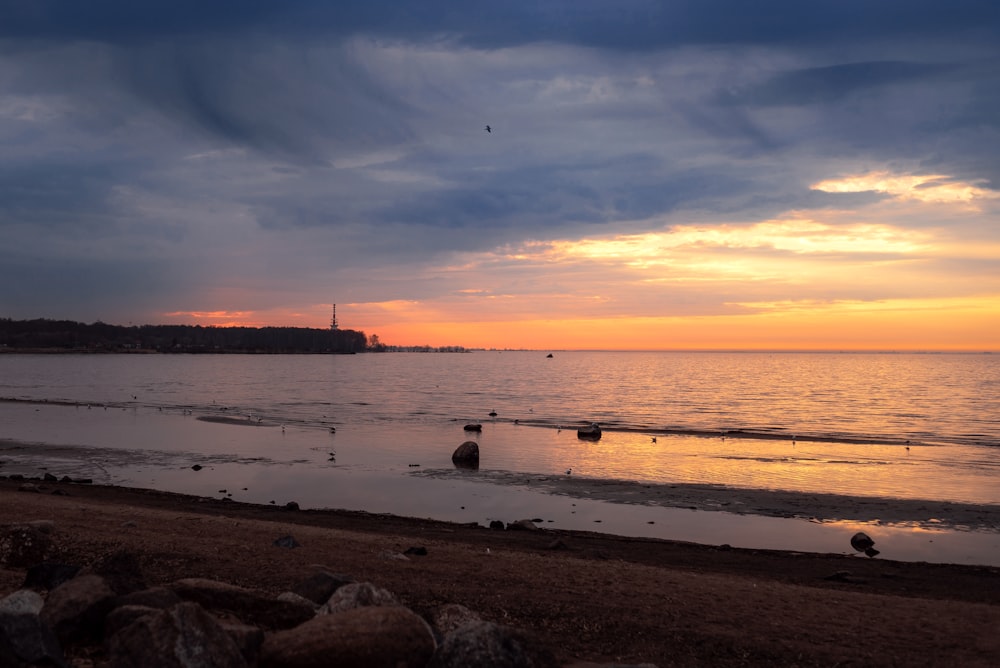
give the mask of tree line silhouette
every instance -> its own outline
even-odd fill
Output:
[[[369,342],[364,332],[347,329],[328,329],[285,327],[221,327],[194,325],[157,325],[123,326],[97,322],[88,324],[65,320],[15,320],[0,317],[0,350],[90,352],[110,352],[149,351],[167,353],[356,353],[369,350]]]

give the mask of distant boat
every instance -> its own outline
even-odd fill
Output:
[[[588,426],[579,428],[577,431],[578,438],[588,440],[599,440],[602,435],[602,431],[597,423],[592,423]]]

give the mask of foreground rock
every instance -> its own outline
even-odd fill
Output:
[[[277,597],[209,579],[191,578],[136,591],[116,592],[107,578],[92,572],[117,562],[129,573],[115,584],[129,584],[144,580],[136,564],[126,555],[113,555],[48,592],[48,596],[24,588],[0,601],[0,666],[15,668],[42,666],[61,668],[71,664],[64,657],[65,647],[115,668],[214,668],[339,666],[344,667],[392,666],[397,667],[517,666],[526,668],[555,666],[550,653],[518,631],[488,622],[464,606],[452,604],[440,606],[429,621],[403,605],[393,593],[376,585],[320,570]]]
[[[206,579],[193,578],[177,581],[169,588],[182,599],[195,602],[210,610],[229,613],[248,623],[272,629],[286,629],[294,627],[312,618],[315,613],[311,605],[272,598],[244,588]]]
[[[431,662],[428,668],[462,668],[468,666],[515,666],[521,668],[554,668],[558,665],[553,655],[535,646],[525,635],[507,627],[484,621],[474,621],[460,626],[447,636]]]
[[[324,668],[332,665],[347,668],[367,668],[373,666],[387,666],[423,668],[434,654],[436,645],[432,632],[424,620],[411,611],[401,606],[368,606],[317,617],[291,630],[278,632],[268,637],[261,650],[260,663],[261,668]]]
[[[55,634],[48,625],[41,620],[40,613],[45,602],[37,592],[21,589],[0,601],[0,666],[17,666],[23,664],[61,666],[65,665],[62,650]]]
[[[115,606],[115,594],[105,579],[98,575],[89,574],[79,576],[68,581],[50,592],[41,613],[42,620],[52,628],[62,643],[98,641],[102,637],[105,617]]]
[[[198,605],[190,602],[183,602],[170,609],[142,616],[109,639],[108,652],[111,665],[123,668],[245,668],[248,664],[236,643],[223,629],[219,622]]]

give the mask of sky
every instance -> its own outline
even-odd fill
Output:
[[[0,0],[0,317],[69,319],[83,322],[328,327],[334,302],[339,324],[392,344],[536,349],[1000,350],[1000,4],[989,0],[815,0],[582,0],[426,1],[195,0]]]

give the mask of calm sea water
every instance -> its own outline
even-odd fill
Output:
[[[450,453],[463,441],[474,437],[482,449],[481,469],[557,475],[673,483],[700,483],[865,497],[929,499],[980,504],[1000,504],[1000,356],[967,354],[649,353],[573,352],[479,352],[460,354],[366,354],[350,356],[162,355],[0,355],[0,403],[0,458],[5,471],[85,475],[98,481],[209,495],[224,489],[238,501],[297,500],[305,506],[341,507],[478,522],[500,512],[530,516],[550,500],[493,490],[481,483],[429,480],[410,473],[451,468]],[[704,541],[702,531],[735,545],[734,532],[752,532],[751,544],[762,536],[760,526],[743,520],[716,531],[702,518],[694,522],[671,515],[669,534],[652,531],[651,509],[635,507],[602,530]],[[580,501],[552,514],[568,529],[607,511]],[[579,441],[575,427],[595,421],[606,430],[600,442]],[[26,442],[44,445],[43,462],[15,444]],[[655,528],[666,532],[664,512],[690,512],[659,508]],[[483,423],[481,435],[463,431],[469,422]],[[976,554],[998,551],[995,539]],[[194,462],[207,468],[195,477],[189,469]],[[716,518],[728,513],[696,513]]]
[[[563,352],[548,358],[537,352],[481,352],[461,354],[370,354],[347,356],[0,355],[0,398],[148,406],[205,411],[220,407],[294,424],[443,424],[453,420],[489,420],[493,410],[497,420],[549,426],[599,422],[604,428],[649,431],[747,431],[828,441],[847,440],[1000,446],[1000,356],[966,354],[663,353]]]

